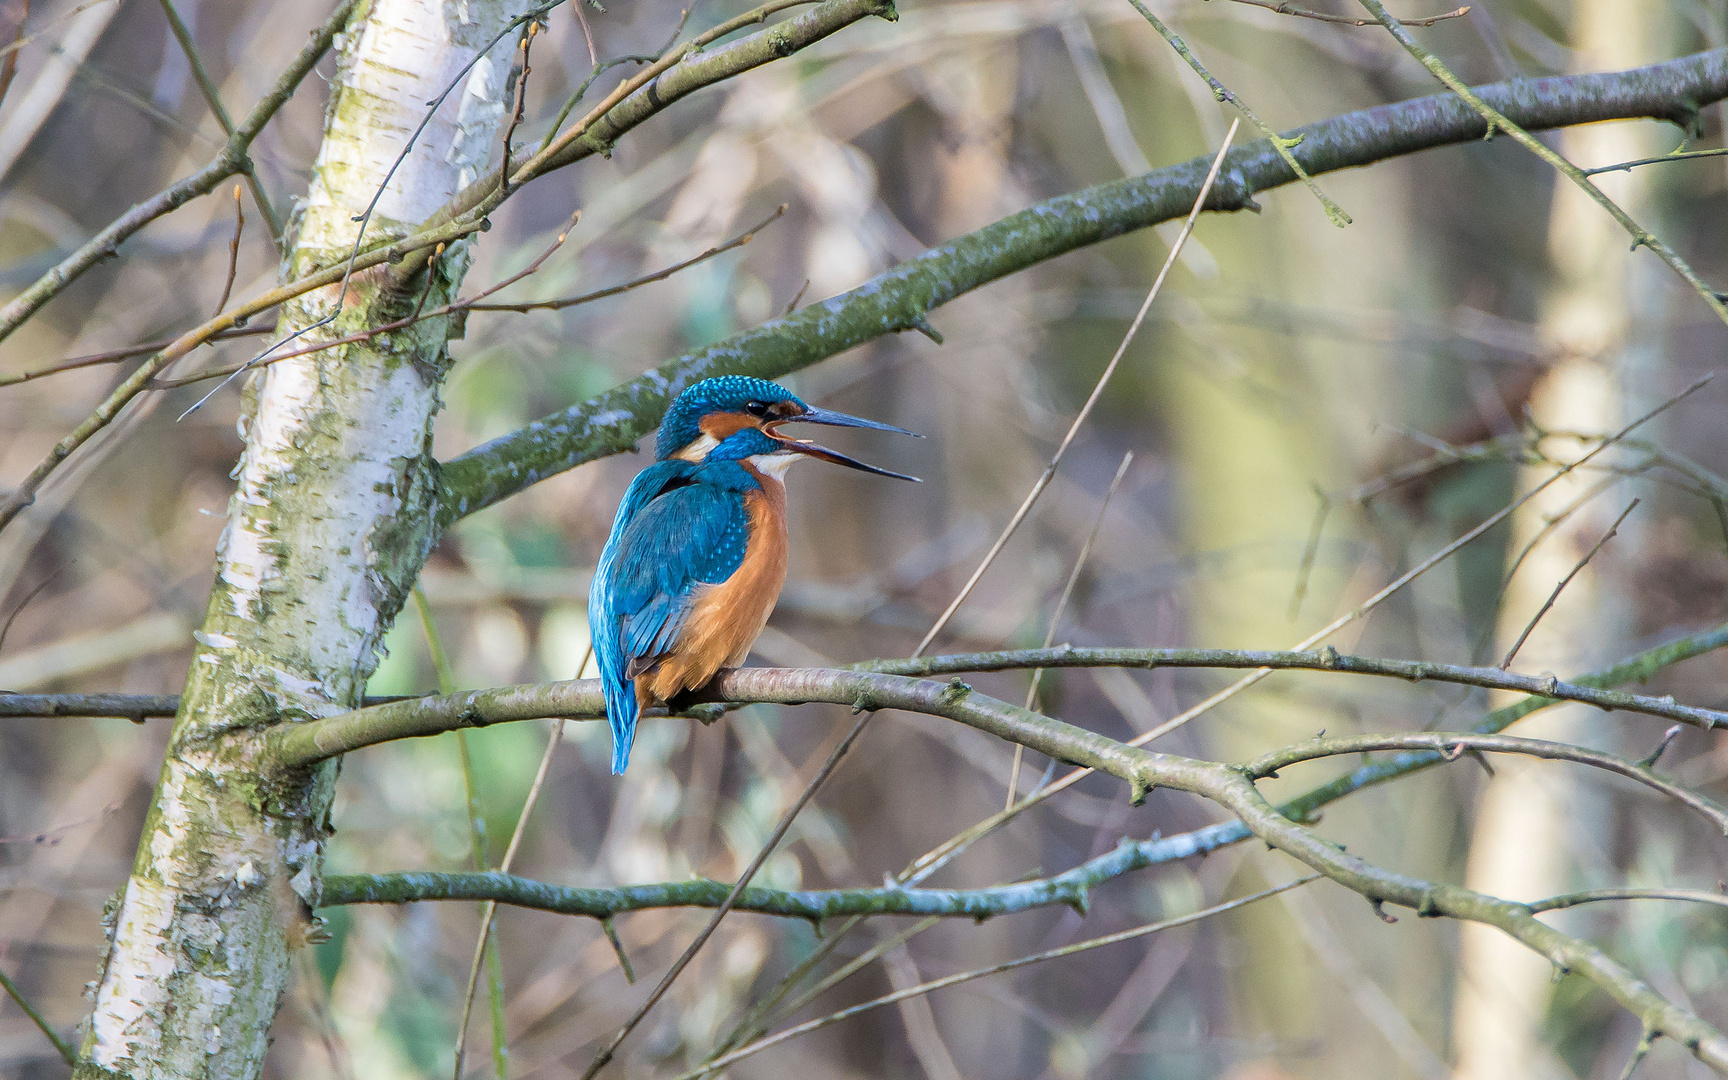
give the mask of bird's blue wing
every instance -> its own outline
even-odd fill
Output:
[[[633,682],[636,673],[673,649],[700,584],[725,582],[742,563],[750,536],[742,494],[751,483],[741,467],[697,466],[669,460],[649,467],[630,485],[598,565],[590,597],[590,629],[602,677],[614,742],[613,773],[621,773],[627,763],[638,714]]]

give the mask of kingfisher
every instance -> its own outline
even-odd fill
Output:
[[[721,669],[740,665],[764,627],[785,582],[788,546],[783,477],[792,464],[808,456],[877,475],[915,482],[919,479],[873,466],[812,442],[782,434],[781,426],[797,422],[915,434],[898,427],[811,406],[780,385],[750,376],[723,376],[699,381],[681,392],[666,413],[658,433],[654,463],[641,470],[626,490],[596,568],[588,605],[591,640],[600,671],[613,745],[612,774],[625,772],[640,712],[706,685]]]

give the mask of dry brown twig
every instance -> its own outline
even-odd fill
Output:
[[[228,303],[236,277],[238,256],[245,222],[242,200],[243,185],[237,183],[232,190],[235,207],[235,223],[234,232],[229,244],[229,257],[225,280],[220,297],[212,317],[219,316]]]
[[[1265,9],[1280,14],[1334,24],[1361,27],[1377,24],[1377,20],[1337,15],[1302,8],[1286,2],[1269,0],[1231,0],[1234,2]],[[1470,6],[1462,6],[1454,10],[1426,18],[1397,20],[1402,26],[1431,27],[1440,22],[1466,16],[1470,10]]]
[[[4,101],[7,93],[16,75],[19,52],[28,39],[25,34],[30,12],[30,0],[14,0],[6,5],[9,16],[13,9],[17,12],[13,41],[0,61],[0,101]]]
[[[69,371],[120,362],[163,350],[176,342],[178,338],[164,338],[125,347],[71,358],[49,366],[24,372],[0,375],[0,387],[22,383]],[[238,337],[265,335],[272,332],[272,326],[261,324],[237,327],[207,335],[206,342],[223,341]]]
[[[1110,503],[1133,461],[1132,451],[1125,454],[1102,499],[1090,530],[1081,547],[1052,614],[1043,643],[1044,648],[1051,647],[1067,606],[1094,545]],[[1011,808],[1018,797],[1019,780],[1024,756],[1024,746],[1016,744],[1006,795],[1005,809]],[[1044,668],[1033,669],[1023,707],[1030,711],[1036,706]]]
[[[1615,536],[1620,525],[1639,504],[1640,499],[1634,498],[1596,542],[1563,578],[1557,583],[1543,604],[1527,624],[1498,666],[1503,670],[1507,669],[1540,621],[1554,605],[1561,593],[1595,556],[1609,540]]]
[[[922,655],[968,597],[1050,483],[1078,432],[1089,417],[1137,333],[1198,219],[1240,125],[1240,119],[1233,119],[1189,214],[1134,319],[1045,468],[971,576],[911,654],[914,658]]]
[[[472,298],[460,300],[428,312],[416,311],[408,317],[362,331],[269,356],[265,359],[206,371],[171,380],[155,380],[152,389],[167,389],[234,375],[249,366],[254,369],[339,346],[361,342],[407,327],[421,321],[471,311],[488,311],[524,313],[539,310],[561,310],[594,302],[665,280],[679,272],[750,243],[756,234],[783,215],[788,206],[782,203],[774,213],[745,232],[692,258],[624,283],[581,295],[552,300],[515,303],[483,303],[484,299],[533,274],[564,244],[581,215],[579,209],[566,224],[552,244],[525,269],[489,287]]]

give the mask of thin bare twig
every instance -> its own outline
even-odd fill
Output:
[[[1316,880],[1320,875],[1308,875],[1290,883],[1180,917],[1150,924],[1025,956],[996,965],[944,977],[891,993],[765,1037],[707,1062],[698,1068],[679,1076],[675,1080],[694,1080],[775,1045],[853,1017],[861,1013],[972,980],[1194,923],[1268,898]]]
[[[1436,56],[1417,42],[1413,36],[1389,14],[1380,0],[1358,0],[1412,56],[1425,66],[1438,80],[1487,121],[1489,137],[1498,129],[1505,132],[1521,145],[1563,174],[1613,217],[1632,238],[1632,247],[1645,246],[1693,288],[1722,322],[1728,325],[1728,306],[1723,297],[1710,287],[1682,257],[1665,243],[1643,228],[1623,209],[1591,181],[1588,174],[1483,101]]]
[[[530,57],[532,41],[542,24],[536,20],[528,23],[519,46],[520,58],[520,71],[516,82],[512,114],[504,133],[502,151],[502,175],[505,179],[501,193],[502,197],[508,197],[510,190],[509,177],[514,135],[525,116],[525,98],[527,82],[531,73]]]
[[[53,846],[58,843],[58,837],[63,834],[90,824],[100,822],[118,811],[123,804],[116,802],[109,804],[98,812],[83,818],[48,828],[37,833],[20,836],[0,836],[0,845],[38,845]]]
[[[1052,645],[1068,604],[1100,530],[1110,502],[1133,461],[1132,451],[1125,454],[1104,495],[1090,530],[1078,554],[1052,614],[1042,647],[1048,649]],[[1005,809],[1012,806],[1017,797],[1025,746],[1016,744],[1007,792]],[[1034,710],[1044,670],[1042,666],[1032,671],[1024,706],[1028,710]]]
[[[218,88],[202,62],[191,33],[174,6],[172,0],[159,0],[170,28],[182,50],[201,93],[227,138],[232,139],[235,133],[234,125],[220,99]],[[257,178],[251,159],[247,157],[241,161],[241,171],[261,213],[279,256],[285,253],[282,248],[282,225]],[[218,313],[223,305],[218,305]]]
[[[460,1080],[461,1066],[465,1051],[466,1035],[487,944],[494,924],[498,902],[489,900],[483,906],[481,924],[467,982],[458,1030],[455,1057],[456,1064],[454,1076]],[[566,721],[560,718],[554,721],[543,755],[515,826],[505,854],[498,868],[500,873],[509,873],[525,832],[527,822],[538,799],[550,767],[554,752],[562,737]],[[590,643],[578,667],[576,677],[581,678],[592,654],[592,647]]]
[[[654,55],[638,54],[618,57],[602,61],[594,59],[590,74],[576,87],[554,119],[541,144],[542,151],[549,146],[569,114],[580,101],[595,80],[602,74],[613,67],[628,63],[646,64],[654,62],[658,58]],[[580,4],[574,6],[580,17]],[[586,22],[584,17],[583,25],[586,29]]]
[[[1584,568],[1610,539],[1616,535],[1618,528],[1639,503],[1640,499],[1634,498],[1596,542],[1564,577],[1556,585],[1546,600],[1527,624],[1498,666],[1503,670],[1508,668],[1539,622],[1553,606],[1564,589]]]
[[[237,272],[237,264],[240,245],[243,234],[245,219],[241,195],[243,186],[237,183],[232,191],[235,205],[235,223],[234,232],[229,245],[229,258],[225,280],[220,297],[212,317],[219,316],[228,304]],[[162,0],[166,5],[170,0]]]
[[[1101,396],[1138,331],[1193,228],[1203,208],[1239,126],[1239,120],[1233,120],[1203,182],[1189,214],[1134,319],[1081,409],[1070,426],[1045,469],[971,576],[911,654],[915,657],[921,655],[952,618],[1025,518],[1035,502],[1052,480],[1064,456]]]
[[[1634,168],[1646,165],[1728,155],[1728,147],[1691,151],[1676,150],[1668,154],[1638,159],[1611,165],[1582,169],[1582,174],[1587,177],[1617,171],[1629,171]]]
[[[1353,223],[1351,216],[1327,196],[1291,152],[1298,142],[1281,136],[1210,72],[1180,36],[1176,34],[1140,0],[1128,0],[1132,5],[1152,26],[1156,31],[1207,84],[1217,101],[1229,103],[1252,123],[1271,144],[1280,157],[1320,202],[1330,221],[1341,228]]]
[[[831,753],[822,767],[811,779],[798,798],[783,815],[777,826],[704,928],[685,950],[649,996],[595,1058],[582,1075],[582,1080],[590,1080],[611,1061],[617,1049],[667,991],[711,936],[757,872],[780,843],[796,817],[834,770],[862,733],[874,712],[864,711]]]
[[[1262,8],[1280,14],[1334,24],[1361,27],[1376,24],[1374,20],[1325,13],[1299,7],[1286,2],[1274,2],[1270,0],[1232,0],[1234,2]],[[1400,19],[1399,24],[1405,26],[1430,27],[1442,21],[1467,16],[1471,9],[1468,5],[1436,16],[1417,19]]]
[[[166,338],[103,352],[70,358],[50,366],[20,373],[0,374],[0,387],[22,383],[69,371],[120,362],[162,350],[173,344],[178,339]],[[203,342],[220,341],[243,336],[256,336],[271,333],[273,328],[265,323],[251,326],[237,327],[209,334],[203,338]]]
[[[782,203],[762,221],[722,244],[710,248],[691,258],[624,283],[581,295],[553,300],[516,303],[479,303],[479,297],[459,303],[464,309],[480,311],[528,312],[538,310],[560,310],[601,300],[645,285],[662,281],[682,271],[730,251],[748,245],[758,233],[778,219],[787,211],[789,204]],[[496,291],[502,284],[487,293]]]
[[[1531,910],[1536,913],[1563,909],[1594,902],[1642,899],[1655,899],[1697,903],[1728,908],[1728,894],[1700,890],[1670,889],[1607,888],[1561,895],[1530,904]]]
[[[1384,750],[1433,750],[1450,762],[1467,752],[1505,753],[1582,764],[1629,778],[1656,790],[1709,819],[1720,830],[1728,833],[1728,810],[1707,798],[1662,777],[1650,767],[1621,757],[1561,742],[1500,734],[1424,732],[1321,737],[1273,751],[1240,766],[1244,775],[1256,780],[1276,776],[1285,768],[1298,763],[1327,757],[1355,755]]]
[[[76,1053],[71,1046],[52,1029],[41,1015],[24,996],[14,982],[0,969],[0,986],[50,1042],[66,1064],[75,1068],[78,1064]]]
[[[56,570],[30,589],[14,608],[0,627],[0,649],[3,649],[6,638],[15,621],[25,608],[42,592],[59,577],[61,571]]]

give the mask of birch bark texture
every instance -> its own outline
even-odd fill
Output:
[[[151,810],[129,878],[114,910],[109,949],[80,1053],[79,1077],[251,1079],[261,1074],[270,1026],[286,989],[292,952],[311,941],[336,766],[326,764],[287,778],[266,778],[259,767],[259,736],[271,727],[344,711],[358,705],[380,643],[435,540],[436,465],[431,453],[431,426],[448,362],[446,322],[430,319],[404,331],[262,367],[247,388],[241,429],[245,445],[217,559],[217,573]],[[528,5],[526,0],[373,0],[337,41],[338,74],[299,234],[283,271],[291,279],[347,259],[363,226],[367,245],[404,236],[492,163],[504,114],[515,34],[478,56]],[[406,315],[422,299],[434,307],[452,298],[468,262],[460,243],[444,254],[411,293],[390,286],[382,267],[287,304],[276,329],[282,338],[336,316],[306,338],[326,340]],[[429,103],[455,81],[459,87],[415,140]]]

